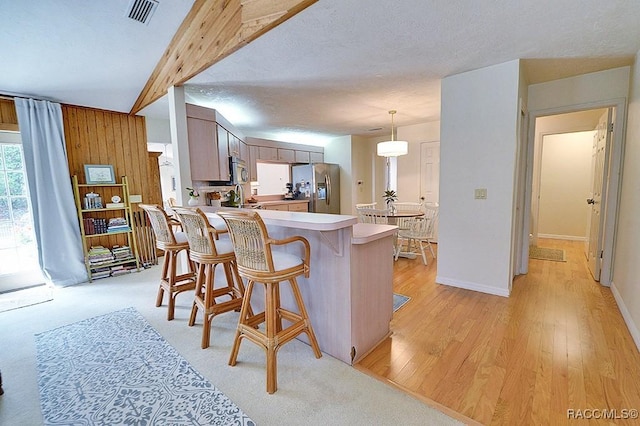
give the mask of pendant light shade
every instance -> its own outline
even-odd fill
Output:
[[[396,112],[395,110],[392,110],[388,112],[391,114],[391,140],[389,141],[381,142],[377,144],[377,155],[384,157],[395,157],[408,154],[408,141],[398,141],[394,140],[394,126],[393,117]]]

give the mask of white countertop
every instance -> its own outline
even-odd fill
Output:
[[[393,236],[396,232],[398,227],[394,225],[375,224],[357,223],[353,227],[352,244],[364,244],[389,236]]]
[[[332,231],[350,227],[357,224],[357,217],[348,215],[324,214],[318,213],[281,211],[275,210],[245,209],[251,211],[258,212],[266,225],[278,226],[310,230],[325,231]],[[222,220],[220,216],[214,213],[219,210],[227,209],[207,206],[201,206],[201,208],[206,214],[213,226],[217,228],[216,223]],[[231,210],[239,210],[237,209],[228,209]]]

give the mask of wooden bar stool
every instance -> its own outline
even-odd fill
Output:
[[[304,237],[297,236],[276,240],[269,237],[264,223],[258,213],[254,211],[250,212],[230,211],[225,210],[216,212],[226,221],[236,255],[239,274],[248,280],[246,296],[244,300],[230,358],[229,365],[235,366],[241,340],[247,338],[262,347],[266,352],[267,384],[267,392],[271,394],[277,390],[277,352],[279,348],[302,333],[306,333],[316,358],[321,358],[321,353],[302,298],[296,279],[300,274],[309,277],[310,244]],[[254,315],[251,311],[251,296],[255,281],[265,286],[265,311]],[[280,282],[289,281],[298,309],[298,313],[283,308],[280,303]],[[272,250],[272,246],[293,243],[298,242],[303,244],[304,258],[290,254]],[[284,328],[282,323],[283,319],[292,324]],[[258,327],[265,322],[265,331]]]
[[[193,326],[199,309],[203,310],[204,318],[201,348],[206,349],[210,344],[210,336],[211,322],[214,316],[226,312],[240,310],[245,292],[244,284],[237,270],[235,256],[231,241],[218,239],[219,232],[211,226],[204,213],[198,208],[173,207],[173,209],[180,219],[190,247],[190,258],[197,266],[195,293],[194,301],[188,326]],[[215,288],[215,269],[218,264],[222,264],[226,278],[226,286]]]
[[[188,265],[189,271],[183,274],[177,275],[176,271],[178,258],[179,253],[184,250],[188,256],[189,246],[184,232],[173,232],[173,221],[159,205],[138,204],[147,214],[152,226],[156,241],[156,247],[164,251],[164,258],[160,284],[156,302],[157,307],[161,306],[163,300],[164,292],[168,292],[168,308],[167,319],[171,321],[174,317],[175,305],[175,297],[180,293],[195,289],[195,271],[192,262],[188,259]]]

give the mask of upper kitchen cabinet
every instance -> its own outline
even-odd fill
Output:
[[[256,161],[271,162],[277,162],[294,164],[298,163],[302,164],[323,162],[324,150],[322,147],[312,146],[249,137],[245,139],[250,149],[250,167],[254,167]]]
[[[189,144],[189,151],[191,175],[192,180],[203,181],[208,181],[221,180],[220,173],[220,161],[216,139],[217,139],[216,123],[211,121],[193,117],[187,117],[187,128]]]
[[[241,147],[244,143],[238,131],[220,114],[216,110],[187,103],[186,107],[187,115],[187,124],[192,180],[201,181],[229,181],[230,177],[229,162],[229,157],[234,156],[242,158]]]

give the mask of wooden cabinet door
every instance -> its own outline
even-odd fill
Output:
[[[243,160],[248,164],[250,162],[249,153],[249,147],[243,141],[239,140],[239,157]]]
[[[248,161],[250,181],[257,181],[257,161],[256,161],[259,157],[259,147],[251,145],[249,145],[249,157]]]
[[[323,163],[324,161],[324,157],[323,153],[314,152],[310,152],[310,163]]]
[[[258,147],[259,153],[259,157],[257,158],[261,160],[272,161],[277,161],[278,159],[278,152],[277,148],[260,146]]]
[[[229,137],[229,133],[223,126],[217,125],[218,146],[219,164],[219,176],[218,180],[226,181],[230,179],[229,160],[229,143],[228,145]]]
[[[228,135],[229,153],[229,155],[242,158],[241,154],[241,150],[240,143],[241,145],[241,140],[231,133],[229,131]]]
[[[306,151],[303,151],[295,150],[295,162],[298,163],[309,163],[310,161],[310,152]]]
[[[191,176],[192,180],[208,181],[220,179],[219,158],[216,141],[216,123],[214,122],[201,119],[188,117],[187,122],[188,139],[190,162]]]
[[[308,203],[304,202],[306,203],[293,203],[289,204],[289,211],[302,212],[308,212]]]
[[[271,205],[267,205],[263,206],[264,209],[269,210],[276,210],[287,211],[289,210],[289,206],[286,204],[269,204]]]
[[[279,148],[277,149],[278,155],[278,161],[291,163],[295,161],[294,150],[290,149],[285,149]]]

